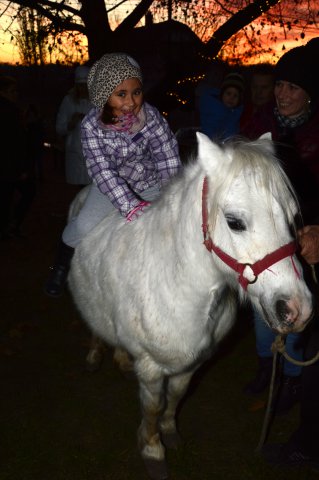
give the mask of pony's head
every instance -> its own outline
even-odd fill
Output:
[[[213,143],[205,135],[198,133],[198,161],[204,173],[205,178],[203,196],[203,226],[206,246],[211,254],[211,259],[220,271],[221,279],[226,277],[229,284],[238,289],[242,299],[248,297],[269,326],[280,333],[286,334],[291,331],[299,331],[303,329],[312,313],[312,297],[304,281],[301,265],[295,254],[297,247],[295,218],[301,214],[292,186],[275,156],[273,144],[270,139],[265,137],[253,142],[239,140],[225,143],[222,147]]]

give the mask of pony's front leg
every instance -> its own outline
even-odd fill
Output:
[[[151,478],[155,480],[163,480],[168,478],[167,464],[165,458],[165,450],[160,438],[158,423],[159,418],[164,408],[164,378],[161,374],[156,380],[151,380],[143,378],[138,373],[140,389],[140,396],[142,411],[142,421],[138,431],[138,444],[140,452],[145,464],[148,473]]]
[[[166,447],[175,449],[180,445],[181,441],[176,425],[176,410],[179,403],[187,389],[194,372],[193,371],[169,377],[166,388],[166,399],[167,401],[165,411],[161,417],[159,425],[161,433],[161,437],[163,442]]]

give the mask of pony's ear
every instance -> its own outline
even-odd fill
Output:
[[[265,139],[272,140],[272,136],[271,132],[267,132],[263,134],[258,138],[261,139]]]
[[[274,155],[275,154],[275,150],[274,145],[272,140],[272,136],[271,132],[268,132],[261,135],[258,140],[262,140],[267,150],[268,151],[272,154]]]
[[[217,171],[221,164],[225,164],[225,161],[227,157],[220,146],[215,143],[207,136],[199,132],[196,132],[197,139],[198,143],[198,162],[207,174],[217,173]]]

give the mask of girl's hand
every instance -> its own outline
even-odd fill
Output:
[[[149,206],[150,204],[150,202],[143,201],[130,211],[126,217],[126,223],[129,223],[135,220],[144,213],[145,208]]]
[[[308,264],[314,264],[319,262],[319,225],[309,225],[298,231],[298,238],[301,249],[301,254],[304,258]]]

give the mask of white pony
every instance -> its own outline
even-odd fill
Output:
[[[303,329],[312,313],[312,297],[303,279],[301,266],[295,255],[296,244],[293,227],[298,208],[288,180],[273,154],[272,142],[266,138],[253,142],[244,141],[219,147],[202,134],[198,134],[198,159],[184,169],[168,186],[142,217],[129,225],[117,213],[103,220],[82,242],[76,249],[69,278],[69,285],[76,304],[85,320],[94,333],[116,349],[117,358],[123,369],[132,364],[139,382],[142,419],[138,432],[139,448],[151,479],[163,479],[168,477],[164,446],[176,446],[178,439],[175,418],[176,407],[187,388],[194,371],[207,359],[214,347],[230,330],[236,317],[237,298],[251,301],[271,328],[283,334]]]

